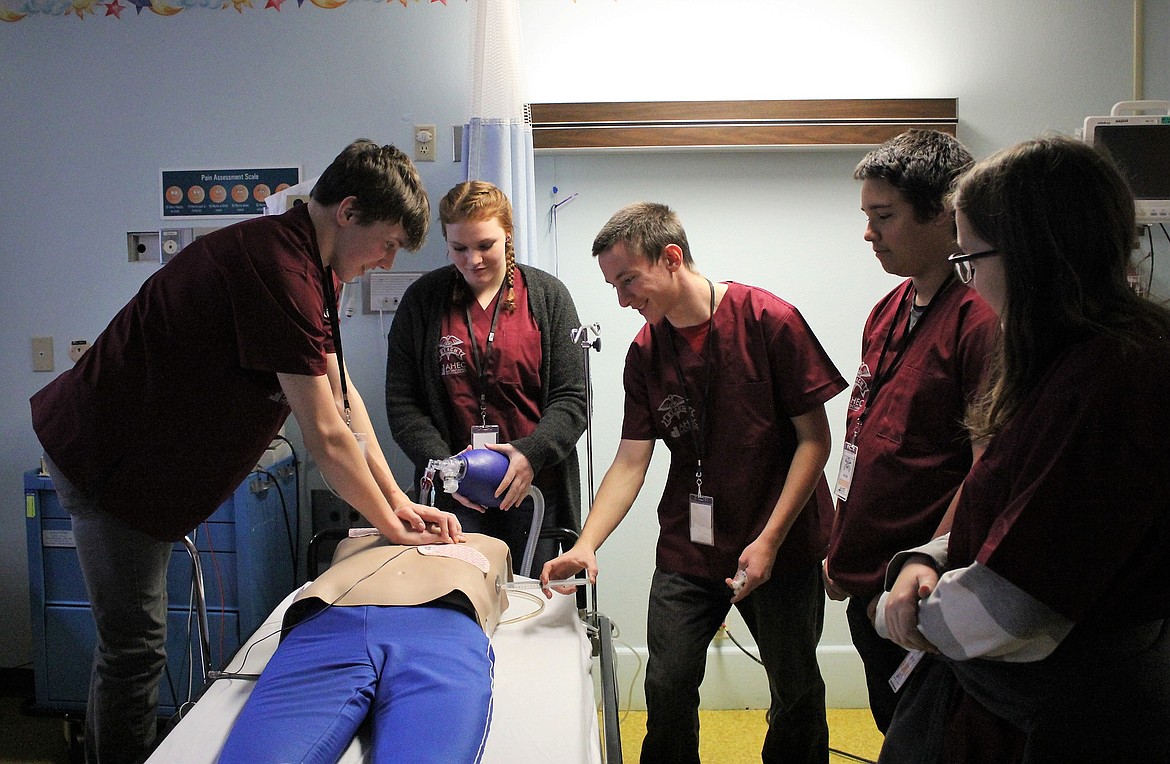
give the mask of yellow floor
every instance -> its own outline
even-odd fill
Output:
[[[702,760],[714,764],[757,764],[760,760],[760,751],[766,727],[764,710],[700,710],[700,752]],[[829,759],[833,764],[863,760],[876,761],[882,742],[882,736],[876,727],[868,709],[829,709],[830,748],[852,756],[832,754]],[[621,717],[621,730],[623,761],[627,763],[637,762],[645,726],[645,711],[627,711]]]

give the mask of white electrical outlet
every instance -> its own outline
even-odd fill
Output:
[[[365,276],[368,280],[368,300],[365,312],[372,313],[395,312],[402,297],[409,286],[423,274],[419,272],[393,272],[380,270],[370,272]]]
[[[435,161],[436,145],[436,130],[434,125],[414,125],[414,157],[415,161]]]

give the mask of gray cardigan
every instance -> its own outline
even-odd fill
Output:
[[[586,395],[582,351],[570,335],[581,324],[566,285],[545,271],[517,264],[526,284],[529,308],[541,334],[541,418],[534,433],[511,443],[527,457],[544,490],[556,491],[555,505],[562,508],[556,524],[579,531],[581,516],[580,478],[576,445],[586,425]],[[454,442],[451,432],[451,404],[440,375],[438,351],[443,316],[449,309],[453,286],[458,274],[453,264],[426,273],[408,288],[399,305],[389,332],[386,381],[386,406],[392,437],[416,466],[415,487],[430,459],[444,458],[462,450],[467,444]]]

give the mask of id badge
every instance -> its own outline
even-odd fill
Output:
[[[692,543],[709,546],[715,546],[713,519],[713,497],[694,494],[690,494],[689,498],[690,518],[690,539]]]
[[[471,427],[471,448],[478,449],[484,448],[486,444],[496,445],[498,441],[499,430],[499,426],[495,425],[481,425]]]
[[[857,459],[858,448],[855,444],[845,441],[837,480],[835,492],[838,499],[843,501],[847,500]]]
[[[924,652],[920,650],[910,650],[905,657],[895,672],[888,680],[889,685],[894,693],[898,693],[902,686],[923,657]]]

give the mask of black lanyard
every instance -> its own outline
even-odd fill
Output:
[[[675,337],[676,330],[667,322],[669,338],[673,353],[673,359],[683,392],[684,405],[691,419],[692,434],[697,461],[696,481],[701,496],[702,471],[702,462],[705,455],[705,443],[704,439],[707,416],[706,405],[709,398],[711,379],[714,373],[710,358],[710,352],[715,330],[714,320],[715,300],[715,289],[713,283],[707,278],[710,290],[710,323],[704,343],[702,358],[705,371],[701,418],[695,416],[695,408],[691,404],[687,390],[686,379],[683,373]]]
[[[912,322],[915,290],[912,286],[903,297],[886,334],[877,366],[873,371],[872,383],[865,398],[865,407],[858,419],[850,441],[855,442],[866,414],[872,406],[881,388],[892,378],[904,359],[905,355],[919,328],[926,319],[927,314],[954,280],[954,275],[950,274],[926,306],[922,310],[917,319]],[[883,375],[883,366],[895,332],[899,326],[903,306],[907,306],[906,329],[902,342],[890,364]]]
[[[339,321],[337,314],[337,303],[333,274],[331,267],[325,267],[324,272],[323,286],[326,303],[326,311],[330,321],[334,347],[339,369],[340,383],[346,425],[352,430],[347,386]]]
[[[470,301],[465,307],[465,316],[472,354],[478,377],[479,406],[481,417],[481,424],[486,425],[487,366],[490,361],[491,349],[495,336],[495,331],[501,299],[501,294],[497,291],[491,322],[487,336],[482,361],[480,356],[478,343],[476,339],[473,326]]]

